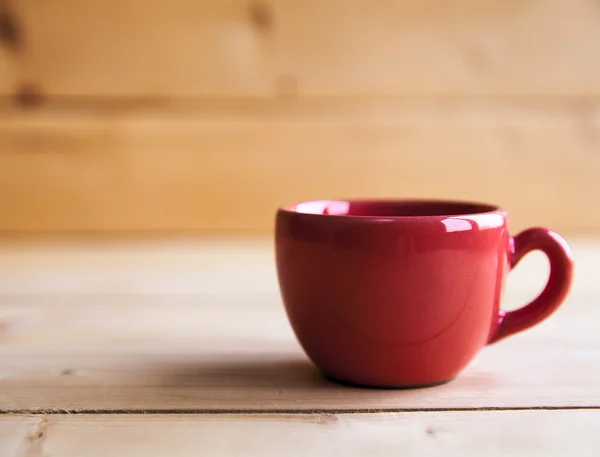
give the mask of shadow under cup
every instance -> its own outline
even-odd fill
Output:
[[[355,200],[306,202],[279,208],[276,218],[276,261],[280,288],[287,315],[296,336],[309,358],[326,376],[345,383],[378,387],[413,387],[439,384],[454,379],[483,346],[529,327],[549,316],[563,300],[568,290],[572,273],[572,261],[566,243],[554,233],[542,228],[530,229],[513,238],[508,233],[506,211],[491,205],[466,202],[430,200]],[[551,266],[551,277],[545,290],[534,302],[514,312],[505,313],[500,310],[501,295],[507,273],[522,256],[533,249],[540,249],[548,255]]]

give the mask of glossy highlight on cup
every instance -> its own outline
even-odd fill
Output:
[[[354,385],[377,387],[414,387],[434,385],[452,380],[468,365],[483,347],[531,327],[550,316],[564,300],[569,290],[573,272],[573,261],[568,245],[558,234],[543,228],[530,228],[513,237],[509,234],[507,211],[493,205],[447,200],[324,200],[298,203],[280,208],[276,216],[276,266],[282,298],[289,321],[300,344],[313,363],[329,378]],[[530,303],[515,311],[505,312],[501,309],[502,294],[507,274],[526,253],[537,249],[545,253],[550,261],[550,277],[542,293]]]

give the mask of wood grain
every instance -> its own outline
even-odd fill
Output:
[[[17,64],[18,80],[33,83],[48,96],[103,97],[107,96],[164,98],[177,97],[267,97],[380,95],[447,96],[599,97],[600,93],[600,34],[597,3],[592,0],[561,0],[497,1],[456,0],[444,3],[399,1],[374,4],[368,0],[283,2],[232,0],[177,0],[149,6],[145,0],[98,0],[84,3],[76,0],[29,1],[9,2],[24,42],[12,60]],[[8,93],[13,89],[5,84],[1,91]],[[0,66],[3,73],[10,73],[6,64]],[[7,83],[11,77],[0,76],[0,81]]]
[[[591,210],[600,191],[600,119],[597,105],[600,94],[600,35],[598,5],[594,0],[510,1],[455,0],[439,5],[435,2],[393,1],[375,5],[367,0],[284,2],[233,0],[178,0],[149,6],[144,0],[48,0],[3,1],[0,20],[0,231],[136,231],[271,232],[274,211],[281,204],[312,198],[379,197],[444,197],[493,201],[510,209],[514,230],[541,224],[566,233],[600,233],[600,213]]]
[[[567,303],[553,316],[533,329],[489,347],[454,382],[435,388],[416,390],[379,390],[348,388],[325,380],[305,358],[292,334],[281,305],[272,268],[271,240],[177,239],[36,238],[8,237],[0,238],[0,453],[2,457],[127,455],[151,457],[175,452],[179,455],[317,455],[338,452],[351,456],[415,454],[426,456],[472,454],[530,456],[595,456],[600,445],[597,431],[600,419],[600,339],[595,327],[600,315],[596,275],[600,246],[597,240],[571,240],[577,263],[576,285]],[[517,306],[534,295],[544,270],[542,257],[526,257],[512,276],[518,280],[509,284],[505,306]]]
[[[0,382],[0,409],[7,411],[102,411],[111,410],[132,412],[155,411],[345,411],[368,410],[382,411],[471,409],[475,408],[600,407],[600,364],[598,339],[593,336],[594,326],[582,321],[598,319],[597,313],[586,307],[581,319],[565,319],[566,310],[538,328],[495,347],[486,348],[459,378],[446,385],[425,390],[383,391],[344,387],[325,380],[307,360],[299,348],[279,307],[265,308],[249,304],[228,309],[216,301],[196,298],[181,304],[181,299],[148,300],[151,304],[134,306],[126,298],[114,297],[94,306],[82,299],[71,306],[41,310],[30,305],[13,305],[5,319],[0,360],[3,376]]]
[[[368,414],[274,415],[159,415],[155,416],[101,415],[54,416],[43,419],[12,417],[0,417],[0,429],[17,423],[25,428],[26,421],[33,423],[18,452],[14,452],[14,447],[0,440],[0,453],[6,457],[19,457],[33,455],[59,455],[63,457],[128,456],[162,456],[176,451],[178,456],[185,457],[208,453],[212,456],[240,456],[251,455],[272,456],[287,455],[291,456],[322,455],[339,452],[348,457],[371,456],[396,456],[402,453],[431,457],[439,455],[441,450],[448,456],[464,455],[466,451],[472,455],[547,457],[573,455],[593,457],[600,445],[597,429],[600,419],[600,411],[512,411],[507,412]]]
[[[0,111],[0,230],[14,231],[139,231],[148,230],[226,232],[272,232],[275,209],[283,204],[314,198],[379,197],[433,197],[485,200],[502,205],[510,211],[514,231],[533,225],[545,225],[564,233],[597,233],[600,229],[600,212],[590,211],[600,190],[600,118],[595,111],[563,106],[530,109],[505,106],[402,104],[381,100],[377,102],[310,102],[293,105],[283,103],[167,108],[110,105],[97,108],[50,108],[28,113],[8,108]]]
[[[161,241],[152,250],[151,243],[93,243],[73,240],[64,244],[47,244],[45,250],[38,243],[6,242],[0,244],[0,410],[5,412],[158,411],[186,412],[267,411],[363,411],[448,410],[481,408],[600,407],[600,338],[595,330],[600,314],[596,276],[598,244],[573,242],[578,261],[578,282],[572,295],[556,314],[535,328],[483,350],[461,376],[447,385],[421,390],[374,390],[345,387],[326,381],[308,361],[293,336],[278,293],[270,243]],[[511,309],[528,301],[540,288],[544,278],[538,262],[524,263],[520,268],[521,277],[504,302]]]
[[[0,455],[4,457],[20,457],[27,456],[25,449],[32,450],[32,438],[36,436],[36,431],[44,421],[43,418],[27,416],[5,416],[0,418]]]

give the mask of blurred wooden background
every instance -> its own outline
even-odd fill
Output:
[[[478,199],[500,204],[510,210],[514,229],[543,224],[568,234],[600,233],[600,4],[597,0],[302,0],[175,0],[156,2],[141,0],[0,0],[0,230],[10,231],[196,230],[210,232],[270,233],[276,206],[298,200],[337,197],[434,197]]]

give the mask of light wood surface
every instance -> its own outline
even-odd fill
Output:
[[[343,388],[324,380],[304,356],[293,337],[280,307],[270,297],[258,295],[249,300],[232,299],[233,307],[213,297],[178,298],[169,297],[134,300],[116,296],[93,301],[85,297],[55,297],[53,307],[35,306],[40,299],[3,299],[5,319],[0,361],[3,377],[0,381],[0,409],[12,411],[96,411],[101,410],[142,411],[205,411],[390,410],[549,407],[600,407],[600,366],[598,337],[592,336],[599,316],[596,304],[573,304],[542,326],[503,344],[486,348],[461,376],[449,384],[428,390],[384,391]]]
[[[276,209],[283,204],[310,199],[385,197],[395,198],[418,197],[453,198],[488,201],[509,209],[513,230],[542,225],[567,234],[591,234],[600,232],[600,212],[592,210],[600,193],[600,117],[594,112],[573,107],[564,112],[563,106],[515,109],[508,106],[405,104],[381,100],[377,102],[308,102],[295,105],[250,103],[241,107],[178,105],[168,109],[127,106],[90,109],[65,106],[30,112],[7,108],[0,113],[0,230],[21,231],[182,231],[271,233]]]
[[[289,327],[278,292],[271,239],[175,239],[21,238],[8,232],[235,232],[272,234],[274,210],[281,204],[312,198],[377,197],[442,197],[491,201],[509,209],[513,232],[538,224],[569,235],[600,234],[596,197],[600,192],[599,44],[598,5],[594,0],[411,2],[331,1],[288,2],[181,0],[152,4],[139,0],[0,1],[0,400],[0,457],[206,455],[440,455],[597,456],[600,445],[600,337],[596,331],[600,315],[600,241],[570,237],[577,263],[575,281],[567,302],[554,316],[531,330],[484,349],[456,380],[435,388],[416,390],[375,390],[344,387],[325,380],[303,354]],[[547,276],[547,261],[536,253],[525,259],[509,279],[504,307],[512,310],[535,296]]]
[[[272,229],[273,213],[279,205],[306,199],[358,197],[426,197],[486,200],[509,208],[515,229],[542,224],[570,234],[600,234],[600,214],[592,209],[600,189],[600,121],[598,106],[600,91],[600,32],[596,0],[506,1],[453,0],[445,2],[394,0],[375,4],[367,0],[285,2],[233,0],[175,0],[149,5],[146,0],[25,0],[1,2],[0,8],[0,231],[180,231],[266,233]]]
[[[575,245],[581,287],[576,285],[567,303],[552,318],[532,330],[485,349],[456,381],[430,390],[385,391],[344,388],[325,381],[304,356],[291,331],[278,294],[270,241],[253,242],[155,242],[90,244],[70,242],[44,248],[6,242],[1,271],[2,339],[0,350],[0,408],[7,411],[166,410],[172,411],[201,410],[391,410],[546,407],[600,407],[600,340],[594,330],[600,316],[594,272],[598,257],[588,253],[598,252],[598,245],[590,242]],[[542,257],[522,267],[505,301],[507,309],[522,305],[537,293],[547,275]]]
[[[600,425],[600,339],[595,329],[600,318],[599,292],[596,273],[600,257],[599,240],[570,238],[578,269],[570,298],[557,313],[533,329],[484,349],[470,366],[453,382],[434,388],[410,390],[380,390],[345,387],[325,380],[306,358],[292,334],[278,294],[271,239],[133,239],[4,237],[0,241],[0,453],[1,457],[126,455],[131,456],[176,455],[299,455],[339,452],[352,456],[397,454],[404,451],[421,455],[475,453],[486,455],[595,456],[599,445],[595,431]],[[548,274],[547,261],[538,252],[526,257],[510,277],[503,306],[512,310],[535,296]]]
[[[580,97],[584,99],[600,96],[600,30],[597,25],[597,3],[592,0],[531,0],[526,2],[489,0],[455,0],[447,2],[392,1],[374,4],[368,0],[291,2],[230,0],[176,0],[149,5],[146,0],[44,1],[27,0],[7,2],[15,38],[4,40],[5,53],[0,54],[0,70],[7,74],[1,80],[5,94],[13,92],[10,75],[13,66],[18,84],[29,83],[46,96],[131,97],[161,99],[179,97],[355,96],[360,95],[455,96]]]
[[[370,414],[266,415],[162,415],[142,416],[120,415],[105,416],[91,415],[36,417],[0,417],[0,430],[12,428],[14,434],[0,436],[0,453],[3,457],[46,456],[77,457],[115,456],[161,456],[175,454],[182,457],[204,455],[219,456],[295,456],[340,454],[348,457],[363,456],[394,457],[403,454],[431,457],[440,455],[455,456],[471,453],[488,457],[505,456],[549,457],[562,456],[595,457],[600,446],[600,438],[597,431],[600,420],[600,411],[503,411],[499,412]]]

